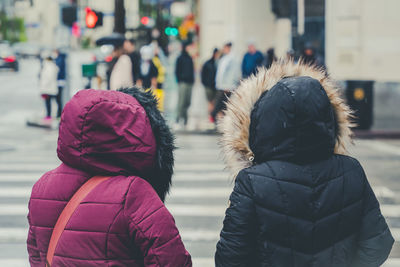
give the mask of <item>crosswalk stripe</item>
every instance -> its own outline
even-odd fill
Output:
[[[195,188],[189,187],[176,187],[171,190],[170,196],[175,198],[178,197],[225,197],[229,196],[232,190],[231,188],[223,187],[199,187]],[[31,187],[24,187],[18,186],[20,187],[4,187],[0,188],[0,197],[10,197],[8,198],[17,197],[29,197],[31,193]]]
[[[216,242],[219,240],[219,236],[220,232],[215,230],[199,229],[188,229],[182,228],[178,230],[183,240],[187,242],[200,241]],[[28,228],[14,228],[2,227],[0,230],[0,243],[11,242],[17,242],[21,243],[26,241],[28,232]]]
[[[173,187],[170,194],[169,193],[170,197],[212,197],[226,197],[230,195],[232,191],[232,186],[220,187],[184,187],[180,186],[178,187]],[[23,187],[20,186],[16,187],[4,187],[0,188],[0,197],[29,197],[31,192],[31,187]],[[383,205],[382,209],[385,209],[384,213],[391,217],[400,217],[400,210],[398,210],[399,206],[391,205]],[[395,196],[395,193],[389,189],[385,187],[375,187],[374,189],[378,198],[385,197],[391,197]],[[21,176],[18,178],[36,179],[38,178]],[[185,181],[184,177],[180,177],[175,180]],[[202,177],[196,177],[197,179],[202,180]],[[193,177],[188,179],[193,181]],[[208,181],[210,179],[204,179]],[[0,181],[2,180],[0,176]],[[213,177],[215,179],[219,178]]]
[[[217,171],[202,173],[191,171],[180,171],[173,175],[173,182],[176,181],[221,181],[232,182],[232,179],[228,176],[226,172],[222,171]],[[16,173],[0,173],[0,182],[30,182],[37,181],[47,170],[42,172]]]
[[[0,266],[11,267],[25,267],[29,266],[29,262],[27,258],[25,259],[0,259]],[[199,258],[196,257],[192,258],[193,267],[214,267],[214,258],[210,257],[209,258],[203,257],[205,258]],[[386,266],[384,267],[391,267],[395,265],[389,266],[384,265]]]
[[[29,262],[28,259],[0,259],[0,266],[13,267],[25,267],[29,266]],[[193,257],[192,259],[193,267],[213,267],[215,266],[214,259],[213,257]],[[381,266],[384,267],[399,267],[400,265],[400,258],[390,258]]]
[[[373,140],[362,140],[358,141],[361,142],[365,145],[375,150],[383,152],[397,156],[400,156],[400,151],[399,147],[388,144],[381,141]]]
[[[375,194],[378,198],[394,198],[396,196],[395,192],[385,186],[375,186],[374,185],[373,190]]]
[[[224,216],[226,209],[229,205],[200,205],[178,204],[166,204],[168,210],[175,216],[182,216],[205,217],[220,217]],[[0,215],[26,215],[28,210],[27,205],[23,204],[0,204]],[[396,217],[400,217],[400,205],[381,205],[381,209],[384,216],[391,218]]]
[[[19,163],[0,163],[0,172],[6,173],[8,172],[10,173],[18,171],[39,172],[43,171],[44,172],[58,167],[57,164],[28,163]],[[206,172],[213,171],[223,171],[225,167],[224,165],[219,163],[201,164],[188,164],[190,163],[182,165],[178,165],[174,168],[176,172],[185,171],[202,171]]]

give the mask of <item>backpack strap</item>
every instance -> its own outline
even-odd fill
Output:
[[[46,262],[46,266],[50,267],[51,266],[55,250],[57,246],[59,240],[69,220],[74,212],[78,206],[87,195],[99,184],[104,181],[112,177],[96,176],[91,178],[80,187],[75,193],[65,207],[59,217],[56,223],[51,236],[47,253]]]

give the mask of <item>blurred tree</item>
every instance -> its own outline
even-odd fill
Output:
[[[126,30],[125,23],[125,11],[124,0],[115,0],[114,22],[114,32],[125,34]]]

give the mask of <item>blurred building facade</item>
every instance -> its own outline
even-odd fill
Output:
[[[200,27],[200,55],[202,59],[209,57],[211,52],[214,47],[220,47],[227,42],[232,42],[236,53],[241,54],[245,52],[248,42],[254,42],[258,48],[264,52],[271,47],[277,48],[277,53],[283,55],[291,46],[291,34],[290,36],[291,27],[290,20],[286,18],[278,19],[272,11],[271,0],[254,0],[250,1],[234,0],[202,0],[198,2],[198,15]]]

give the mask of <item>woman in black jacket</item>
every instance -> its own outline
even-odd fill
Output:
[[[337,267],[378,267],[387,259],[394,241],[361,165],[356,159],[346,155],[345,145],[350,141],[350,111],[341,98],[332,80],[318,69],[308,65],[279,62],[273,64],[269,70],[260,70],[258,75],[242,82],[230,99],[221,127],[223,134],[222,141],[226,162],[236,178],[217,248],[215,259],[217,267],[256,266]]]

